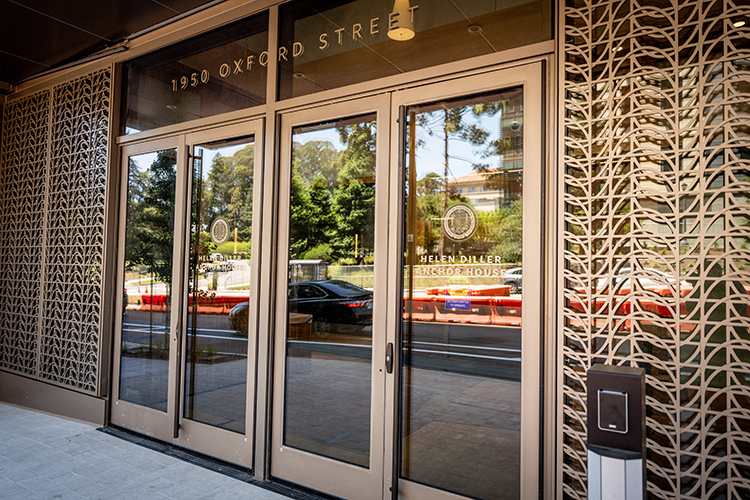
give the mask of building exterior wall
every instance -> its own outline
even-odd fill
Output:
[[[595,363],[642,366],[647,372],[647,487],[650,498],[747,498],[750,494],[750,313],[750,204],[750,110],[748,106],[750,31],[733,23],[750,15],[748,4],[732,0],[640,1],[567,0],[561,7],[562,97],[561,109],[564,180],[564,295],[561,380],[562,497],[582,499],[587,497],[586,433],[586,371]]]
[[[646,368],[648,417],[648,490],[651,498],[750,498],[750,214],[750,27],[735,27],[734,20],[750,16],[750,7],[731,0],[644,1],[567,0],[559,3],[560,111],[562,154],[557,163],[563,173],[564,209],[559,218],[564,268],[562,320],[559,409],[561,474],[559,487],[565,498],[584,499],[587,495],[585,371],[595,363],[629,364]],[[0,174],[0,370],[100,398],[106,394],[107,334],[102,317],[105,307],[103,276],[106,222],[115,218],[106,211],[110,127],[112,73],[106,68],[4,104]]]

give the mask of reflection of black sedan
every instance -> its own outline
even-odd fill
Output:
[[[288,285],[288,313],[310,314],[313,318],[313,332],[320,337],[326,337],[330,332],[351,333],[360,332],[367,326],[372,324],[373,296],[372,292],[347,282],[339,280],[330,280],[326,281],[313,281],[292,283]],[[243,302],[234,307],[229,314],[230,328],[247,335],[248,321],[248,302]]]
[[[229,314],[229,323],[231,329],[243,334],[247,335],[248,331],[249,307],[249,302],[242,302],[232,308]]]
[[[347,282],[339,280],[330,280],[326,281],[313,281],[292,283],[288,285],[288,312],[313,315],[313,330],[319,337],[326,337],[330,332],[353,333],[362,331],[364,327],[372,324],[373,302],[373,294],[369,291]]]

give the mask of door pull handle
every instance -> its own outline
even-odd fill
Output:
[[[386,370],[388,374],[391,374],[393,370],[393,343],[388,343],[386,349]]]

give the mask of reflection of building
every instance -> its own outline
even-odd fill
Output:
[[[457,194],[469,201],[477,211],[492,211],[506,207],[513,201],[521,198],[522,189],[522,174],[521,170],[511,171],[494,170],[487,173],[474,172],[458,178],[452,182]]]
[[[490,158],[496,162],[487,172],[473,172],[455,179],[452,183],[458,194],[465,198],[479,211],[492,211],[509,206],[512,201],[521,199],[523,186],[523,97],[516,96],[506,100],[506,105],[500,113],[500,137],[496,139],[492,149],[494,153]]]

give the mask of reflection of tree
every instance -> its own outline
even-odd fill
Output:
[[[354,257],[355,241],[365,254],[371,252],[373,247],[375,188],[375,122],[364,122],[337,128],[340,140],[345,147],[344,151],[336,151],[331,143],[324,141],[312,141],[303,144],[295,143],[293,154],[290,205],[290,258],[331,260]]]
[[[522,236],[522,224],[523,220],[522,209],[522,200],[516,200],[511,203],[510,208],[502,208],[494,212],[494,219],[490,226],[491,230],[492,240],[497,243],[489,250],[489,253],[501,257],[503,262],[512,263],[522,263],[522,257],[523,243]]]
[[[353,255],[355,246],[355,234],[361,238],[360,248],[365,251],[374,249],[375,170],[376,149],[375,122],[365,122],[339,128],[340,140],[347,147],[337,160],[338,172],[338,186],[334,191],[332,208],[336,221],[336,231],[330,241],[338,256]]]
[[[495,101],[450,107],[443,105],[441,109],[421,113],[416,117],[416,121],[422,133],[442,139],[443,145],[443,178],[433,173],[431,179],[422,179],[433,184],[442,183],[442,202],[441,213],[446,213],[452,194],[450,188],[451,184],[448,182],[451,160],[468,161],[474,170],[480,172],[491,172],[488,181],[488,187],[491,181],[496,184],[498,180],[489,165],[480,161],[492,157],[496,157],[504,152],[505,142],[500,138],[490,141],[490,134],[483,126],[482,117],[491,117],[505,110],[508,103],[507,99]],[[456,140],[466,142],[479,149],[477,155],[469,159],[452,156],[450,152],[450,142]],[[439,236],[439,252],[442,256],[446,251],[447,242],[442,231]],[[420,147],[424,142],[416,140],[416,147]],[[429,237],[424,241],[429,244]],[[473,123],[469,118],[474,117]]]
[[[485,185],[490,191],[508,191],[518,187],[520,197],[520,173],[517,179],[511,178],[507,172],[490,166],[488,159],[498,160],[511,148],[511,143],[500,135],[492,140],[486,124],[488,118],[499,116],[500,120],[509,107],[509,98],[486,102],[459,103],[452,108],[442,104],[412,116],[419,131],[417,135],[437,137],[443,143],[442,158],[443,177],[433,171],[416,182],[416,216],[419,223],[416,228],[417,245],[426,253],[492,254],[500,257],[505,262],[520,263],[522,255],[522,201],[518,200],[510,202],[508,206],[491,212],[480,212],[476,233],[469,239],[462,242],[454,242],[443,236],[442,216],[451,205],[460,201],[468,201],[456,192],[455,184],[448,181],[450,174],[450,161],[457,160],[469,162],[475,172],[487,173]],[[463,141],[474,147],[474,155],[470,158],[459,158],[452,155],[450,145],[452,141]],[[414,147],[418,150],[427,141],[414,140]]]
[[[173,150],[159,151],[156,159],[147,170],[139,171],[137,163],[131,158],[129,165],[128,204],[126,230],[125,259],[128,267],[144,265],[149,266],[149,272],[170,287],[172,274],[173,232],[174,227],[176,170],[176,152]]]
[[[205,182],[204,209],[203,223],[207,225],[217,217],[224,217],[229,223],[230,231],[237,227],[240,241],[250,241],[251,237],[252,215],[252,199],[254,160],[254,145],[250,144],[228,157],[218,155],[214,158]]]
[[[417,219],[424,222],[417,229],[417,245],[423,247],[427,253],[438,253],[441,234],[442,213],[444,213],[443,204],[446,192],[449,202],[468,201],[458,194],[454,185],[449,183],[444,186],[443,178],[434,172],[430,172],[417,182]]]
[[[308,185],[312,184],[318,176],[323,176],[329,189],[333,190],[338,176],[338,172],[334,163],[340,154],[329,141],[310,141],[303,144],[294,143],[293,148],[294,161],[299,175]]]
[[[310,196],[304,181],[301,176],[297,173],[294,167],[292,173],[290,195],[290,227],[289,231],[290,253],[291,258],[298,258],[309,248],[308,239],[308,223],[311,212],[311,205]]]

